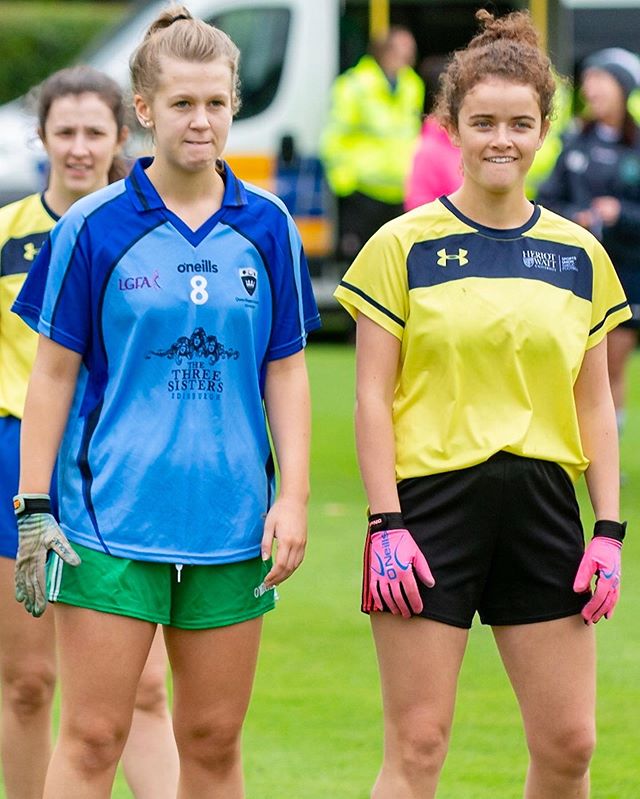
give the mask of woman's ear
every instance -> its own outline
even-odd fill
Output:
[[[152,123],[151,109],[149,104],[141,95],[137,94],[134,97],[134,108],[136,116],[140,124],[144,128],[148,128],[152,127],[153,121]]]
[[[545,119],[542,123],[541,127],[541,131],[537,147],[535,149],[540,150],[549,131],[550,127],[550,119]]]
[[[451,142],[454,146],[459,148],[461,145],[459,133],[457,127],[453,125],[453,123],[449,122],[443,126],[448,135]]]

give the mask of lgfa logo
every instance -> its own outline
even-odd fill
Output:
[[[438,250],[437,253],[438,257],[437,264],[442,267],[446,267],[449,260],[458,261],[459,266],[464,266],[470,262],[467,257],[468,253],[467,249],[459,248],[457,254],[448,254],[445,248]]]

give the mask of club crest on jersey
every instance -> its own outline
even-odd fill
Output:
[[[469,263],[469,259],[467,258],[468,250],[461,248],[459,248],[457,253],[447,253],[446,249],[443,248],[437,251],[438,259],[437,264],[442,267],[446,267],[448,261],[457,261],[461,267]]]
[[[249,296],[253,296],[257,286],[257,271],[253,268],[248,267],[244,268],[240,268],[239,271],[240,278],[245,289]]]

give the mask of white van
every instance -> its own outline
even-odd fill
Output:
[[[367,45],[370,8],[381,0],[185,0],[192,13],[228,32],[241,49],[242,108],[233,125],[225,156],[240,177],[279,194],[297,220],[307,253],[319,303],[325,309],[337,308],[330,298],[345,266],[333,260],[335,207],[324,183],[318,155],[318,143],[327,112],[331,85],[336,75],[357,61]],[[0,204],[42,188],[46,174],[46,159],[35,133],[35,122],[21,99],[0,108]],[[475,30],[474,11],[480,4],[475,0],[389,0],[390,21],[413,29],[420,56],[445,54],[465,44]],[[98,47],[80,58],[115,78],[123,86],[128,86],[128,59],[151,22],[167,4],[166,0],[152,0],[143,5]],[[132,138],[131,155],[149,150],[150,143],[139,129]],[[606,5],[590,0],[549,0],[549,8],[584,5]],[[498,13],[527,6],[525,2],[494,2]],[[606,9],[619,4],[613,0],[607,0]],[[553,35],[548,36],[553,51]]]
[[[369,5],[377,0],[184,0],[192,13],[228,32],[242,52],[240,72],[243,107],[234,122],[225,155],[241,178],[274,191],[286,202],[301,231],[319,303],[323,308],[337,308],[330,297],[345,267],[333,261],[335,207],[323,181],[317,146],[327,114],[331,84],[339,72],[355,63],[366,47],[369,28]],[[42,188],[46,175],[46,158],[35,133],[35,122],[22,99],[0,108],[0,204]],[[475,27],[473,15],[476,0],[390,0],[391,22],[407,25],[414,31],[421,56],[444,53],[465,44]],[[143,5],[99,46],[79,59],[111,75],[123,86],[128,86],[128,59],[150,23],[167,4],[166,0],[153,0]],[[135,156],[151,146],[138,129],[129,149]],[[497,2],[501,13],[523,3]]]

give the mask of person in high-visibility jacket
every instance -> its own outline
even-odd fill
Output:
[[[404,187],[418,139],[424,103],[424,82],[412,68],[416,55],[416,44],[413,35],[405,28],[394,26],[383,39],[372,42],[369,54],[363,56],[356,65],[337,78],[332,89],[332,104],[328,121],[321,140],[321,154],[329,186],[338,199],[339,221],[339,250],[344,257],[351,258],[381,225],[403,212]]]

